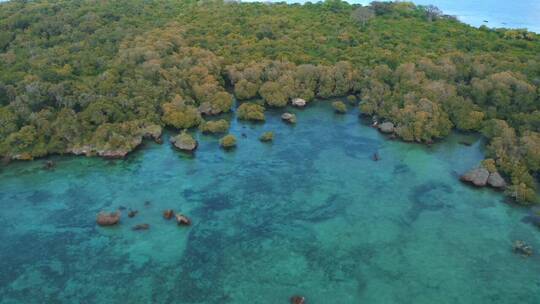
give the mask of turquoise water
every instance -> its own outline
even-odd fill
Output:
[[[434,5],[440,8],[446,14],[457,16],[459,20],[468,24],[478,27],[482,25],[499,28],[525,28],[540,34],[540,0],[515,0],[509,1],[489,0],[410,0],[409,1],[419,5]],[[346,2],[367,5],[373,0],[349,0]],[[303,0],[288,0],[287,3],[304,3],[309,1]],[[264,2],[257,0],[245,0],[242,2]],[[271,0],[268,2],[281,2],[281,0]],[[319,1],[310,1],[314,3]]]
[[[511,252],[511,243],[521,238],[540,250],[540,232],[522,220],[528,211],[504,204],[502,195],[489,190],[476,190],[457,182],[456,176],[477,163],[482,157],[481,142],[472,136],[454,135],[447,141],[428,147],[388,140],[371,128],[361,123],[353,110],[345,116],[334,115],[328,102],[320,102],[308,109],[296,110],[299,124],[292,126],[282,123],[277,112],[268,114],[266,124],[233,123],[231,131],[238,139],[238,148],[230,153],[218,148],[218,137],[197,135],[201,145],[194,156],[177,152],[168,145],[149,144],[122,161],[77,157],[54,158],[58,167],[52,171],[42,170],[43,161],[16,163],[0,170],[0,298],[3,303],[287,303],[291,295],[302,294],[312,303],[537,303],[540,296],[540,256],[524,258]],[[137,217],[128,218],[124,210],[121,225],[111,228],[96,227],[95,216],[101,210],[113,210],[121,206],[139,210]],[[191,216],[192,227],[179,227],[173,222],[162,219],[161,212],[170,207]],[[257,137],[266,130],[275,131],[275,141],[271,144],[260,143]],[[131,231],[132,225],[150,223],[149,231]],[[376,150],[382,159],[376,163],[370,158]],[[462,140],[475,141],[471,147],[459,144]]]

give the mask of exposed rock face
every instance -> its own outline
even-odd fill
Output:
[[[293,106],[300,107],[305,107],[307,103],[306,100],[299,98],[293,98],[291,102]]]
[[[184,215],[179,213],[178,212],[175,216],[176,220],[178,225],[187,226],[191,225],[191,220]]]
[[[500,189],[504,189],[506,187],[506,183],[505,181],[498,172],[492,172],[494,173],[490,173],[490,174],[487,181],[488,185],[489,185],[494,188]]]
[[[514,252],[518,253],[524,256],[531,256],[533,253],[533,251],[532,247],[525,242],[521,240],[516,240],[513,245],[513,248]]]
[[[22,153],[13,155],[11,158],[14,160],[33,160],[33,156],[29,153],[24,152]]]
[[[163,212],[163,217],[168,220],[170,220],[174,215],[174,211],[172,209],[168,209]]]
[[[379,130],[383,133],[393,133],[395,129],[395,127],[393,123],[391,122],[386,122],[382,123],[377,125],[377,126]]]
[[[144,138],[149,139],[153,139],[156,143],[160,143],[162,142],[161,138],[162,132],[162,128],[161,126],[152,124],[147,126],[143,128],[142,133]]]
[[[282,119],[283,120],[287,122],[292,124],[296,123],[296,115],[291,113],[283,113],[281,117]]]
[[[483,187],[487,185],[497,189],[504,189],[506,186],[506,182],[499,173],[495,171],[490,173],[485,167],[480,167],[469,171],[462,176],[461,176],[460,180],[466,182],[470,183],[478,187]]]
[[[83,155],[90,156],[94,154],[94,152],[95,148],[89,145],[86,145],[82,146],[72,147],[68,148],[66,152],[69,153],[76,155]]]
[[[174,137],[170,137],[170,141],[177,149],[185,151],[193,151],[197,148],[198,144],[196,140],[190,135],[184,132],[182,132],[182,133]]]
[[[101,226],[110,226],[118,224],[120,220],[120,212],[107,213],[105,212],[100,212],[97,216],[97,224]]]
[[[150,226],[150,225],[145,223],[143,224],[138,224],[133,227],[132,230],[138,231],[139,230],[148,230]]]
[[[130,151],[124,150],[113,150],[109,151],[105,150],[107,151],[98,151],[98,155],[105,158],[116,159],[124,158],[129,152]]]
[[[472,170],[463,175],[460,179],[465,182],[467,182],[471,183],[475,186],[479,187],[483,187],[487,185],[488,178],[490,174],[488,170],[482,167],[480,167]]]
[[[305,298],[305,297],[300,296],[296,295],[291,297],[291,304],[304,304],[306,303]]]

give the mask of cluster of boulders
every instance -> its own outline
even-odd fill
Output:
[[[488,186],[492,187],[496,189],[503,189],[506,187],[506,183],[502,176],[496,171],[491,172],[484,167],[481,166],[471,170],[466,173],[460,177],[461,181],[469,183],[477,187],[483,187]]]
[[[174,216],[178,225],[183,226],[187,226],[191,225],[191,220],[186,216],[180,213],[175,213],[172,209],[168,209],[164,211],[163,214],[164,219],[169,220],[173,218],[173,216]]]
[[[96,221],[99,226],[112,226],[116,225],[120,223],[121,215],[120,210],[115,212],[100,212],[97,216]],[[183,226],[187,226],[191,225],[191,220],[185,215],[181,213],[175,213],[172,209],[168,209],[163,212],[163,216],[166,220],[170,220],[174,217],[178,225]],[[142,223],[135,225],[132,229],[136,231],[141,230],[147,230],[150,228],[150,224]],[[131,218],[136,216],[138,212],[137,210],[130,210],[127,216]]]
[[[530,256],[533,254],[533,250],[532,246],[531,246],[524,241],[520,240],[516,240],[513,244],[513,248],[514,252],[515,252],[522,255],[526,257]]]

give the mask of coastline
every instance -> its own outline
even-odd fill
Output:
[[[504,10],[497,10],[493,8],[498,6],[476,1],[459,1],[415,0],[409,0],[417,5],[435,5],[447,15],[454,16],[461,22],[476,28],[485,26],[493,30],[502,29],[526,29],[537,34],[540,33],[540,23],[538,23],[540,16],[531,15],[524,20],[523,14],[532,14],[535,10],[534,6],[537,5],[537,11],[540,11],[540,2],[536,3],[517,3],[523,5],[529,5],[534,7],[520,7],[513,9],[509,6]],[[373,1],[369,0],[349,0],[348,3],[353,4],[369,5]],[[270,2],[282,2],[278,0],[268,0],[264,1],[258,0],[243,0],[240,2],[259,2],[263,3]],[[291,4],[296,3],[303,4],[310,1],[300,0],[288,0],[284,2]],[[515,17],[508,12],[509,9],[514,15],[518,15],[521,17]],[[468,7],[465,9],[461,8],[464,6]],[[516,6],[516,2],[511,5]],[[318,1],[311,1],[314,3]]]

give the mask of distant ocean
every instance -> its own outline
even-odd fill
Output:
[[[540,0],[514,0],[510,1],[494,0],[412,0],[412,2],[421,5],[434,5],[441,9],[445,14],[457,16],[462,22],[475,26],[485,25],[489,27],[524,28],[535,32],[540,33]],[[357,3],[365,5],[369,4],[373,0],[349,0],[350,3]],[[308,1],[302,1],[288,0],[289,3],[303,3]],[[242,0],[248,2],[252,0]],[[269,1],[273,3],[279,1]],[[317,2],[316,0],[310,2]]]

